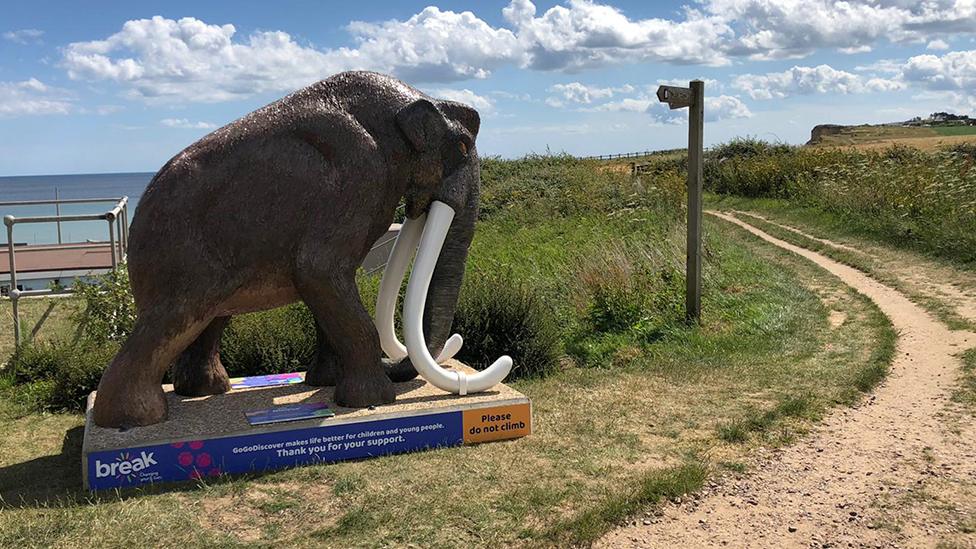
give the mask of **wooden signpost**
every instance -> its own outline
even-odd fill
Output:
[[[702,209],[703,146],[704,88],[704,82],[700,80],[692,80],[688,88],[673,86],[660,86],[657,92],[658,101],[668,104],[670,109],[689,108],[688,171],[688,207],[686,257],[686,317],[688,321],[699,321],[701,313],[701,243]]]

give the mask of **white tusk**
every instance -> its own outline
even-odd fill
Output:
[[[463,344],[463,339],[460,335],[455,333],[446,341],[442,350],[435,361],[439,364],[443,364],[455,356],[460,350]]]
[[[395,311],[400,288],[408,266],[420,241],[426,218],[426,213],[415,219],[405,219],[395,241],[383,274],[377,299],[374,323],[378,332],[382,349],[391,360],[398,361],[408,356],[407,348],[398,340],[395,330]],[[437,359],[437,364],[442,364],[456,355],[462,347],[463,340],[459,334],[453,334],[446,342]]]
[[[401,226],[383,274],[377,299],[374,323],[378,331],[381,347],[389,358],[397,362],[408,355],[407,349],[398,339],[395,332],[395,311],[400,288],[408,266],[418,245],[425,222],[426,213],[415,219],[406,219]]]
[[[425,380],[445,391],[462,395],[484,391],[501,382],[512,369],[512,358],[503,355],[486,369],[471,376],[459,371],[442,369],[431,356],[427,348],[423,333],[423,316],[427,294],[435,266],[455,213],[448,205],[435,200],[430,207],[413,270],[407,288],[404,307],[404,333],[407,351],[414,367]],[[452,337],[439,358],[444,355],[451,345]]]

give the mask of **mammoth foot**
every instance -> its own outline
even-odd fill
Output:
[[[201,363],[193,364],[183,363],[182,359],[174,366],[172,373],[175,393],[184,396],[194,397],[221,394],[225,393],[231,389],[228,375],[218,357],[214,357]]]
[[[338,379],[338,358],[334,355],[317,354],[307,372],[304,380],[307,385],[319,387],[324,386],[336,386]],[[382,368],[388,378],[395,383],[405,382],[415,379],[418,375],[409,358],[396,361],[384,358],[382,362]]]
[[[100,387],[96,395],[93,412],[93,419],[96,425],[103,427],[116,428],[128,428],[155,424],[164,421],[167,415],[167,403],[161,386],[156,386],[140,390],[132,386],[121,387],[118,391],[107,388]]]
[[[360,408],[391,403],[395,401],[396,394],[393,384],[388,377],[380,371],[375,371],[376,375],[367,375],[372,372],[365,373],[346,374],[336,385],[334,398],[337,404],[347,407]]]

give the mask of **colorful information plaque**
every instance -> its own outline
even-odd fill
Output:
[[[244,413],[250,425],[260,425],[293,421],[316,418],[332,417],[334,414],[328,407],[327,403],[322,402],[320,403],[305,403],[282,405],[267,409],[249,412]]]
[[[264,387],[282,385],[302,383],[304,379],[301,373],[285,373],[283,374],[276,374],[255,376],[231,378],[230,381],[231,385],[231,389],[238,389]]]

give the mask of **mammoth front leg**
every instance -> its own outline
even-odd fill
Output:
[[[230,321],[230,315],[213,319],[205,330],[187,347],[174,363],[171,369],[175,393],[185,396],[201,396],[221,394],[230,390],[229,377],[220,360],[219,345],[222,333]]]
[[[324,339],[337,357],[335,400],[339,405],[351,407],[366,407],[395,401],[395,389],[381,366],[381,352],[378,335],[371,318],[361,301],[355,281],[355,271],[351,269],[341,273],[327,272],[302,273],[298,282],[299,293],[311,310],[321,328]]]

